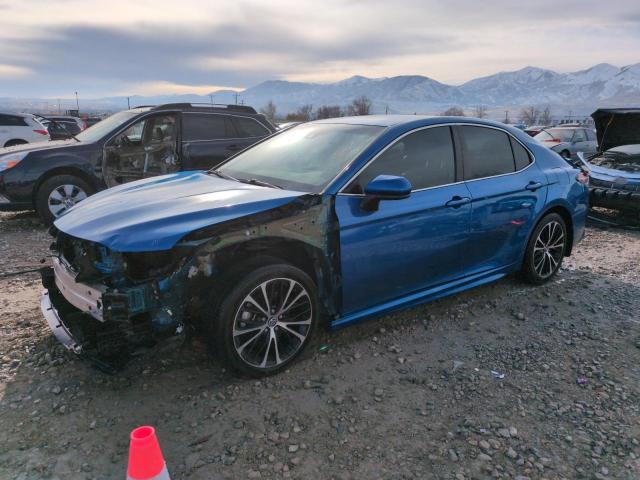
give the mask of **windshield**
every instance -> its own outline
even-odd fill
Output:
[[[122,111],[115,114],[88,128],[76,135],[77,139],[83,142],[95,142],[101,139],[106,135],[116,129],[123,124],[140,114],[140,110],[134,111]]]
[[[256,180],[269,183],[286,189],[305,191],[316,193],[321,191],[342,169],[352,161],[380,134],[384,127],[363,125],[341,124],[309,123],[297,126],[278,134],[240,154],[219,168],[220,172],[240,180]]]

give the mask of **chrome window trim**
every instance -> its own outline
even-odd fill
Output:
[[[502,128],[494,126],[474,123],[461,122],[457,123],[447,123],[425,126],[416,128],[405,133],[386,146],[356,172],[341,188],[336,195],[349,196],[364,197],[366,194],[359,194],[345,193],[344,191],[357,176],[389,148],[406,136],[419,131],[427,129],[441,127],[464,126],[471,126],[494,129],[503,132],[516,141],[527,151],[531,159],[530,163],[525,167],[519,170],[512,172],[474,179],[468,180],[462,180],[457,182],[412,190],[412,193],[438,188],[440,188],[471,182],[521,173],[531,167],[536,161],[535,155],[526,145],[509,132]],[[451,140],[455,151],[455,139]]]

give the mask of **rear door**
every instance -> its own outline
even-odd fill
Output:
[[[472,197],[470,233],[464,253],[465,275],[471,275],[512,265],[519,261],[534,221],[546,202],[547,182],[546,176],[535,163],[529,151],[517,140],[505,131],[496,128],[480,126],[455,126],[455,136],[458,149],[462,157],[465,183]]]
[[[237,144],[239,140],[237,133],[229,115],[197,112],[183,112],[182,117],[182,164],[184,170],[210,169],[220,164],[229,156],[240,149]]]
[[[251,117],[235,116],[231,117],[238,138],[234,145],[234,150],[242,150],[250,146],[271,134],[271,131],[269,130],[257,120]]]

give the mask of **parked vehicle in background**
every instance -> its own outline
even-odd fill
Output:
[[[534,137],[543,130],[551,127],[547,126],[531,126],[524,129],[525,133],[527,133],[529,136]]]
[[[582,159],[589,170],[590,182],[590,205],[615,209],[630,214],[637,215],[640,211],[640,107],[631,109],[600,109],[593,113],[600,150],[596,155]]]
[[[122,362],[139,347],[181,332],[189,325],[200,329],[214,352],[235,370],[258,377],[284,370],[303,350],[319,326],[337,328],[465,290],[519,271],[533,285],[549,281],[584,233],[588,177],[519,130],[499,123],[470,118],[381,115],[319,120],[298,125],[253,146],[209,172],[183,172],[139,181],[107,190],[74,207],[56,221],[53,267],[43,271],[42,311],[56,337],[73,352]]]
[[[543,130],[533,137],[538,141],[544,145],[562,156],[566,159],[576,159],[577,152],[582,152],[588,155],[597,152],[598,145],[596,135],[594,131],[590,129],[582,127],[551,127]]]
[[[102,118],[98,117],[86,117],[84,120],[87,126],[87,128],[96,124],[102,120]]]
[[[65,116],[46,117],[42,116],[37,116],[38,120],[46,127],[52,140],[62,140],[71,138],[87,128],[85,122],[77,117]]]
[[[0,147],[10,147],[23,144],[38,142],[48,141],[50,137],[46,127],[36,119],[34,115],[22,113],[4,112],[0,112]]]
[[[97,191],[130,181],[182,170],[208,169],[219,164],[229,157],[276,131],[264,116],[247,106],[204,106],[180,103],[138,108],[120,112],[79,133],[69,140],[0,151],[0,210],[34,209],[47,224],[78,202]]]

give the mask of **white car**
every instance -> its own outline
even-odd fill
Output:
[[[28,143],[46,141],[50,140],[49,132],[45,126],[41,123],[31,114],[7,112],[0,112],[0,147],[6,147]]]

